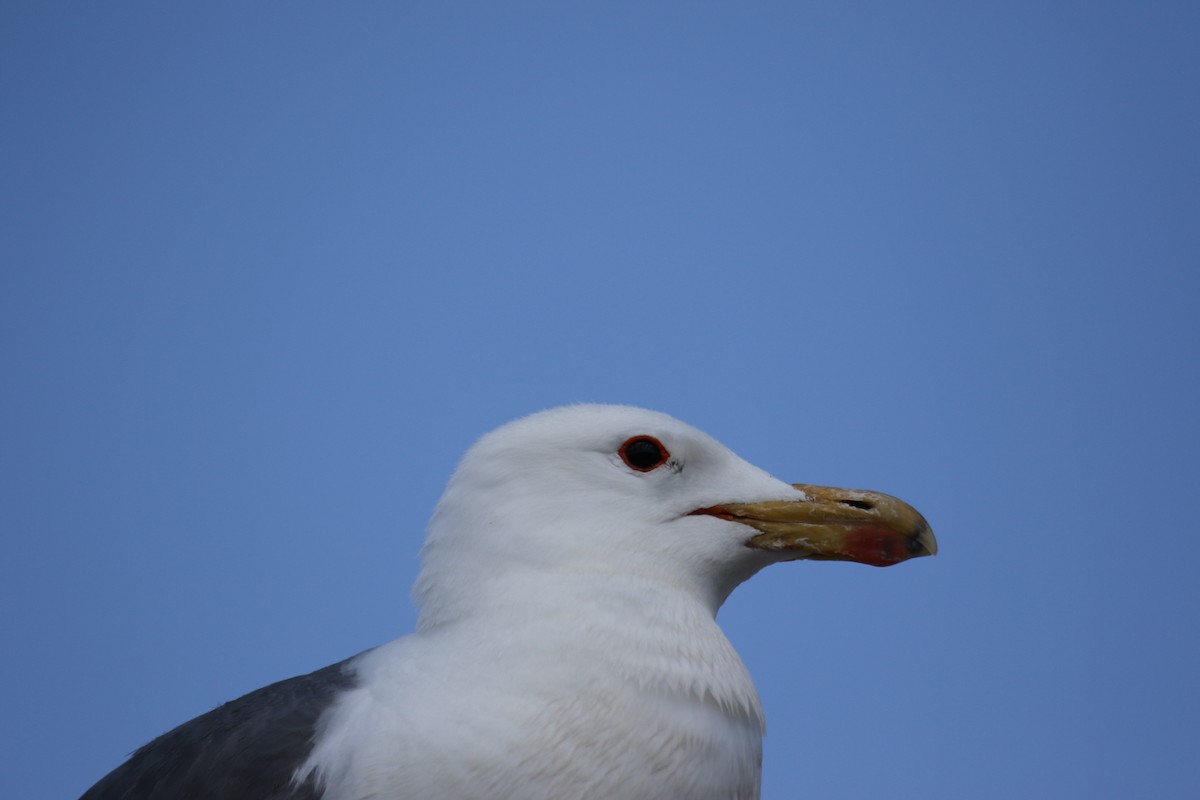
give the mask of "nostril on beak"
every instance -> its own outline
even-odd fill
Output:
[[[840,504],[852,507],[857,509],[870,511],[874,509],[874,504],[868,501],[843,499],[838,501]]]

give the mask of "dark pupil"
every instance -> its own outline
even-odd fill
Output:
[[[649,440],[641,439],[630,443],[626,449],[626,458],[631,466],[641,469],[649,469],[657,465],[662,459],[662,453],[658,445]]]

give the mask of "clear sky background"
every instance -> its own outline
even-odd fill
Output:
[[[1195,798],[1200,792],[1200,595],[1196,583],[1200,302],[1200,6],[1193,2],[1005,3],[7,3],[0,12],[2,465],[0,797],[73,798],[149,738],[244,691],[324,665],[412,630],[411,587],[425,522],[458,458],[477,436],[516,416],[571,401],[625,402],[663,410],[705,429],[779,478],[889,491],[921,508],[938,534],[942,555],[889,569],[807,562],[771,568],[734,593],[720,619],[755,676],[767,711],[765,798]]]

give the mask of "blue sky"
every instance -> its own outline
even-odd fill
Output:
[[[1194,573],[1200,268],[1200,13],[1194,3],[314,4],[48,3],[0,10],[0,88],[3,98],[0,354],[3,369],[0,510],[4,708],[0,797],[71,798],[157,733],[255,687],[321,666],[411,630],[409,593],[425,522],[458,458],[476,437],[510,418],[573,400],[624,402],[665,410],[713,434],[783,479],[889,491],[920,507],[938,533],[942,555],[886,570],[829,562],[776,566],[737,590],[720,619],[755,676],[768,714],[764,798],[1193,797],[1200,788],[1199,597]]]

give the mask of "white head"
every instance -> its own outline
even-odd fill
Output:
[[[920,519],[921,530],[893,530],[886,496],[862,492],[842,492],[832,499],[820,495],[831,490],[788,485],[745,461],[712,437],[665,414],[627,406],[575,405],[550,410],[512,422],[483,437],[467,452],[433,514],[414,595],[420,607],[422,629],[470,614],[475,608],[536,600],[540,584],[559,586],[564,580],[633,579],[687,593],[715,612],[733,588],[769,563],[800,558],[842,558],[882,564],[925,553],[909,546],[905,555],[881,561],[862,556],[861,543],[846,548],[844,537],[872,524],[873,534],[915,541],[932,553],[932,538]],[[885,519],[866,520],[863,515],[882,512]],[[813,531],[840,539],[814,540]],[[786,537],[780,534],[779,524],[792,525]]]

